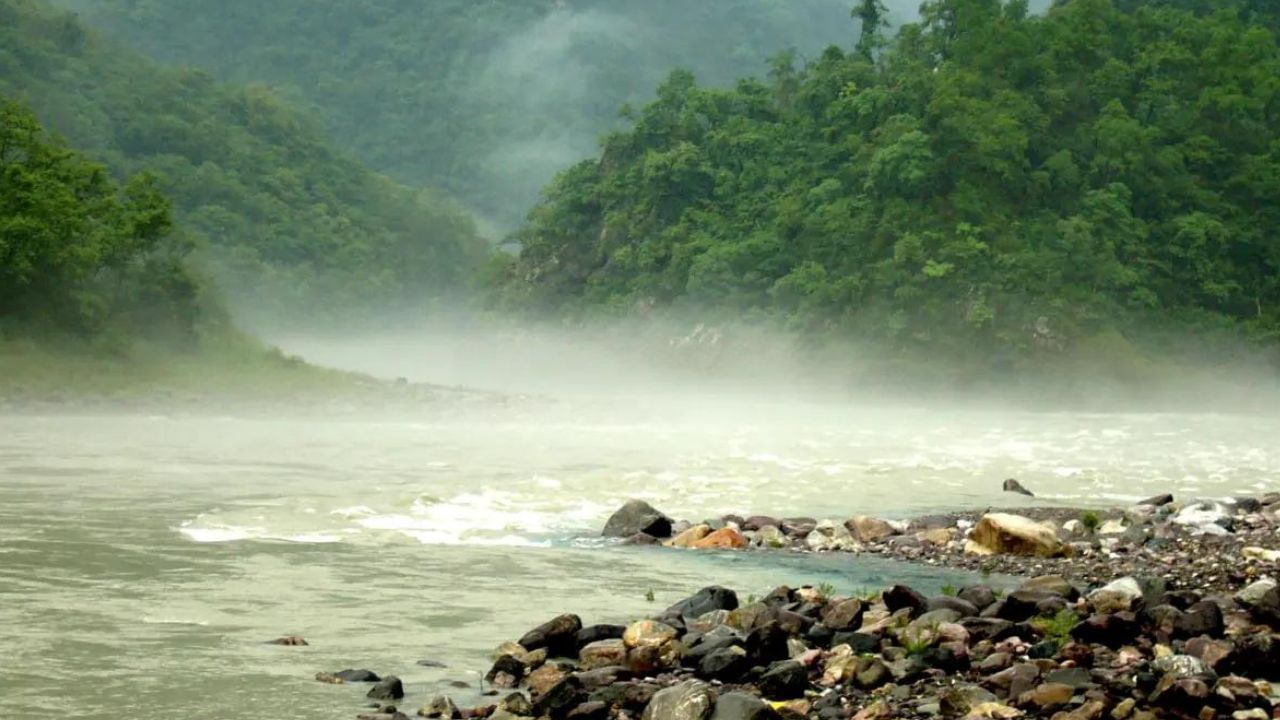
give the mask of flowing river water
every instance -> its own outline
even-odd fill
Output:
[[[829,582],[842,591],[906,580],[933,588],[965,577],[847,556],[785,556],[774,553],[712,554],[610,546],[594,537],[611,511],[628,497],[643,497],[676,517],[695,519],[731,511],[843,518],[861,513],[903,517],[923,511],[1030,502],[998,491],[1001,480],[1014,475],[1040,494],[1039,502],[1110,504],[1160,492],[1212,497],[1262,490],[1280,476],[1280,422],[1247,415],[1032,413],[737,402],[709,409],[586,399],[432,405],[420,414],[301,413],[0,415],[0,718],[67,717],[109,720],[353,718],[364,704],[362,686],[327,686],[312,679],[316,671],[362,666],[405,680],[409,712],[441,690],[471,700],[492,648],[559,612],[576,611],[588,622],[624,621],[659,609],[706,584],[728,584],[743,593],[763,593],[774,585]],[[263,642],[287,633],[307,637],[308,647],[279,647]]]

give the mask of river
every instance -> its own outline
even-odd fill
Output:
[[[998,491],[1004,477],[1017,477],[1049,503],[1110,504],[1161,492],[1214,497],[1258,491],[1280,476],[1280,422],[1251,415],[1046,413],[757,402],[670,404],[626,400],[527,400],[435,406],[416,415],[345,412],[10,414],[0,423],[0,718],[67,717],[109,720],[352,718],[364,704],[362,687],[318,684],[315,672],[361,666],[405,679],[410,713],[437,691],[471,700],[492,648],[561,611],[579,612],[587,622],[621,621],[659,609],[708,583],[761,594],[778,583],[828,582],[845,591],[902,579],[934,587],[965,578],[853,557],[801,557],[764,553],[712,554],[613,547],[594,537],[611,511],[628,497],[643,497],[676,517],[695,518],[731,511],[844,518],[856,513],[902,517],[929,510],[1032,502]],[[264,642],[287,633],[308,638],[308,647],[278,647]]]

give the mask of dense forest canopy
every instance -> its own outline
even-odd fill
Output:
[[[849,18],[849,0],[497,0],[368,1],[348,0],[61,0],[62,4],[161,61],[204,68],[223,80],[240,83],[265,82],[310,109],[337,141],[377,169],[408,183],[441,188],[505,229],[517,225],[554,173],[594,152],[599,135],[618,126],[618,108],[651,100],[655,85],[675,66],[692,68],[704,82],[729,86],[739,77],[764,74],[769,56],[791,48],[815,58],[828,43],[848,44],[857,33]],[[894,9],[907,13],[918,0],[893,0]]]
[[[263,87],[228,88],[200,70],[164,68],[97,36],[69,14],[37,0],[0,0],[0,92],[27,102],[45,123],[123,177],[149,171],[173,202],[180,232],[238,305],[298,318],[414,304],[458,289],[486,252],[467,213],[434,193],[400,186],[335,150],[316,124]]]
[[[659,99],[635,114],[630,128],[607,137],[600,155],[561,174],[520,234],[524,250],[509,269],[505,298],[514,305],[563,312],[605,306],[627,313],[639,308],[692,306],[777,319],[808,330],[848,332],[906,352],[1016,358],[1060,351],[1112,332],[1225,331],[1274,340],[1280,323],[1280,63],[1271,3],[1126,2],[1071,0],[1038,17],[1020,0],[937,0],[923,4],[921,22],[904,26],[891,46],[881,37],[849,51],[832,48],[811,64],[778,63],[767,81],[746,80],[730,91],[702,87],[686,72],[675,72],[660,86]]]
[[[187,248],[174,240],[169,202],[156,191],[154,178],[141,173],[117,184],[102,165],[91,161],[48,136],[28,108],[0,96],[0,337],[17,329],[38,335],[124,338],[139,337],[187,346],[223,320],[216,303],[205,295],[201,283],[184,264]]]

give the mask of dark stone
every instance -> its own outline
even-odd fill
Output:
[[[1262,503],[1257,498],[1249,497],[1240,497],[1234,499],[1234,506],[1236,511],[1242,513],[1255,513],[1262,509]]]
[[[800,698],[804,696],[805,691],[809,688],[808,671],[801,663],[788,660],[773,663],[759,679],[758,686],[762,694],[766,697],[782,700]]]
[[[590,691],[628,680],[633,676],[628,668],[620,666],[609,666],[580,672],[575,674],[584,689]]]
[[[381,678],[375,673],[366,669],[346,669],[332,674],[333,676],[342,680],[347,683],[364,682],[370,682],[375,683],[380,682]]]
[[[404,696],[404,692],[401,680],[395,676],[387,676],[370,689],[366,696],[371,699],[383,701],[401,700]]]
[[[1045,677],[1045,682],[1066,685],[1078,690],[1084,688],[1092,686],[1093,682],[1089,670],[1084,668],[1077,667],[1073,668],[1067,668],[1050,671]]]
[[[575,614],[563,614],[535,628],[524,635],[518,642],[524,648],[531,651],[546,647],[550,655],[555,656],[575,655],[577,650],[577,634],[582,628],[581,619]]]
[[[672,523],[671,519],[642,500],[633,499],[627,502],[608,519],[601,536],[625,538],[642,533],[658,538],[670,537]]]
[[[771,607],[789,605],[795,601],[795,591],[787,586],[780,586],[775,588],[761,599],[764,604]]]
[[[778,716],[768,705],[759,698],[743,692],[731,692],[720,695],[717,700],[710,720],[775,720]]]
[[[1200,601],[1201,597],[1200,593],[1189,590],[1174,591],[1162,592],[1151,601],[1148,605],[1168,605],[1184,611],[1189,609],[1192,605]]]
[[[792,636],[803,637],[814,623],[813,619],[794,611],[783,608],[773,607],[762,615],[760,622],[765,623],[774,622],[786,633]]]
[[[964,618],[958,623],[969,632],[971,641],[975,643],[984,640],[1000,641],[1013,635],[1015,626],[1013,622],[997,618],[986,618]]]
[[[1280,643],[1275,636],[1268,633],[1254,633],[1237,639],[1234,658],[1230,668],[1236,672],[1252,677],[1274,678],[1280,676]]]
[[[975,605],[958,597],[939,596],[930,598],[927,603],[927,611],[931,612],[940,609],[949,609],[960,613],[960,618],[973,617],[979,616],[979,609]]]
[[[531,703],[523,693],[515,692],[506,696],[499,705],[499,707],[515,715],[521,715],[526,716],[531,715],[534,711]]]
[[[593,642],[610,639],[622,639],[627,626],[608,624],[598,624],[584,627],[576,633],[575,644],[580,649]]]
[[[777,660],[786,659],[789,655],[787,646],[788,634],[775,622],[769,622],[751,631],[746,638],[745,648],[755,664],[766,665]]]
[[[580,680],[574,675],[567,675],[541,695],[533,699],[533,708],[538,717],[546,716],[556,720],[562,720],[582,700],[583,688]]]
[[[994,603],[997,599],[993,590],[987,586],[980,585],[965,587],[958,592],[957,598],[970,603],[980,611]]]
[[[855,599],[849,599],[829,604],[822,612],[822,623],[836,632],[856,630],[861,627],[865,607],[861,600]]]
[[[1008,595],[1002,602],[997,617],[1014,622],[1021,622],[1029,619],[1041,613],[1039,607],[1041,603],[1057,604],[1053,601],[1065,602],[1061,596],[1048,592],[1036,590],[1018,590]]]
[[[911,588],[903,585],[894,585],[883,593],[883,600],[891,613],[907,607],[910,611],[910,617],[915,618],[927,611],[928,602],[925,597]]]
[[[753,516],[745,519],[741,526],[744,531],[757,531],[766,526],[771,526],[780,528],[781,521],[775,518],[767,516]]]
[[[832,648],[844,644],[849,645],[855,654],[873,653],[879,651],[881,644],[880,638],[874,634],[856,632],[844,632],[836,633],[831,642]]]
[[[448,668],[448,665],[442,662],[428,659],[425,659],[416,661],[416,665],[423,667],[441,669]]]
[[[591,693],[588,701],[597,701],[638,711],[647,706],[660,687],[650,683],[637,682],[616,684],[601,688]]]
[[[749,671],[753,664],[745,650],[738,646],[732,645],[709,652],[698,665],[697,676],[709,680],[718,680],[728,683],[739,681],[743,675]]]
[[[624,539],[622,544],[627,545],[638,545],[642,546],[649,545],[657,545],[661,543],[660,539],[645,533],[637,533]]]
[[[833,647],[833,639],[836,633],[821,623],[815,623],[809,629],[805,637],[809,644],[816,647],[825,649]]]
[[[718,610],[733,610],[739,607],[738,597],[734,591],[718,586],[710,586],[702,589],[692,596],[681,601],[667,609],[663,616],[671,615],[689,618],[696,618],[706,613]]]
[[[741,639],[733,636],[721,636],[708,638],[694,645],[682,654],[682,663],[689,667],[698,667],[705,657],[719,650],[734,646],[742,647],[744,643]]]
[[[1176,618],[1174,622],[1174,638],[1189,638],[1201,635],[1207,635],[1211,637],[1220,637],[1226,628],[1221,610],[1217,604],[1211,601],[1206,600],[1193,604],[1187,611]]]
[[[486,681],[491,682],[501,673],[505,673],[519,681],[524,675],[526,667],[522,662],[513,656],[509,655],[502,655],[496,660],[494,664],[485,676]]]
[[[1142,505],[1156,507],[1160,507],[1172,503],[1174,499],[1173,495],[1167,493],[1154,496],[1143,500],[1138,503],[1138,505]]]
[[[567,716],[567,720],[605,720],[609,717],[611,706],[605,703],[597,701],[589,701],[579,705],[569,712]]]
[[[1004,480],[1002,487],[1003,491],[1015,493],[1030,497],[1034,497],[1034,493],[1029,490],[1021,484],[1018,480],[1011,478]]]
[[[1257,601],[1248,607],[1251,616],[1255,622],[1267,625],[1273,629],[1280,630],[1280,586],[1269,588]]]
[[[817,523],[817,519],[806,517],[798,517],[796,518],[786,518],[781,521],[780,528],[784,534],[797,537],[804,536],[813,531]]]
[[[969,665],[967,655],[958,654],[954,649],[943,645],[928,648],[921,655],[917,656],[921,663],[927,667],[934,668],[950,673],[958,672],[963,670]]]
[[[1071,636],[1080,642],[1100,644],[1115,649],[1132,641],[1138,635],[1139,626],[1133,613],[1126,612],[1103,615],[1092,615],[1086,618],[1071,631]]]
[[[1032,659],[1050,659],[1056,656],[1060,649],[1058,642],[1054,640],[1042,640],[1029,648],[1027,655]]]

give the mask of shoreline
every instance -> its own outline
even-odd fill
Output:
[[[979,581],[929,598],[902,584],[861,597],[838,597],[830,587],[777,588],[758,601],[720,586],[707,587],[658,614],[626,625],[592,625],[575,615],[558,615],[496,650],[481,705],[462,709],[446,696],[435,697],[417,712],[420,717],[576,720],[887,720],[891,718],[1052,718],[1056,720],[1265,720],[1280,712],[1270,681],[1280,681],[1280,589],[1273,578],[1280,552],[1280,494],[1225,503],[1178,503],[1169,495],[1111,511],[1040,507],[1009,511],[963,511],[898,523],[862,516],[843,521],[727,516],[705,523],[675,521],[643,502],[631,501],[611,517],[603,534],[633,544],[666,545],[669,551],[861,553],[916,564],[1016,576],[1024,581],[1007,594]],[[404,695],[397,678],[379,678],[369,693],[377,708],[357,716],[363,720],[402,720],[409,715],[394,706]],[[363,671],[318,674],[324,682],[357,681]]]

